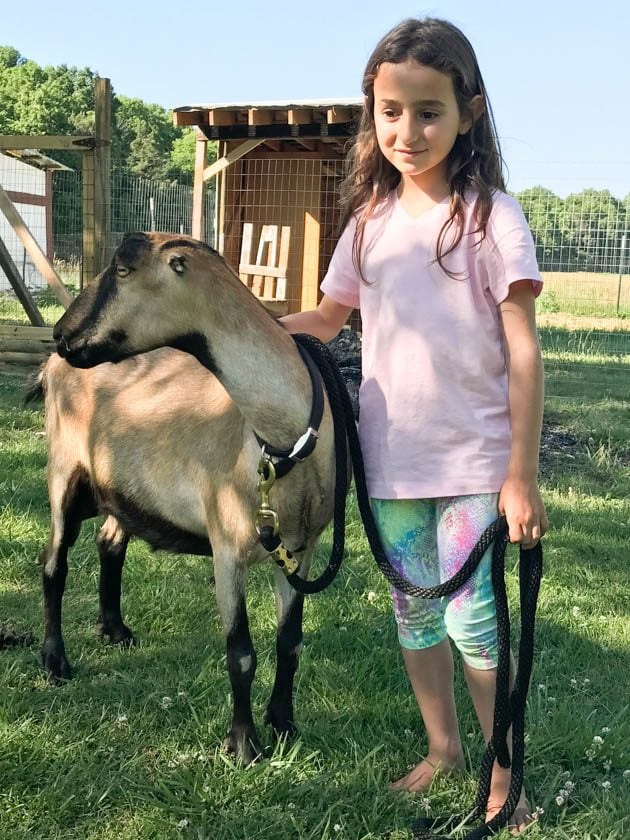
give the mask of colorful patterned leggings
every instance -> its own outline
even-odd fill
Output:
[[[385,551],[392,566],[404,577],[417,585],[431,587],[451,578],[462,565],[485,529],[497,518],[498,493],[430,499],[371,500],[374,515]],[[400,644],[407,649],[423,649],[436,645],[449,635],[467,663],[474,668],[485,670],[497,667],[496,609],[491,579],[491,547],[483,557],[475,573],[464,586],[450,597],[432,600],[408,596],[391,587],[392,597]]]

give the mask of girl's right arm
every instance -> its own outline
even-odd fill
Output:
[[[324,295],[317,309],[294,313],[277,319],[291,334],[304,333],[313,335],[325,344],[336,337],[350,316],[354,308],[343,305]]]

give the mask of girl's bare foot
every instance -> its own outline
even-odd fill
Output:
[[[486,815],[486,823],[496,815],[503,805],[508,795],[511,777],[511,770],[501,768],[495,763],[493,771],[491,786]],[[518,802],[508,822],[508,827],[512,835],[520,834],[537,818],[532,815],[530,805],[522,788]]]
[[[410,792],[421,792],[427,790],[430,786],[436,773],[448,775],[463,771],[465,766],[463,756],[453,759],[443,759],[430,753],[427,757],[417,764],[408,774],[389,785],[390,790],[404,790]]]

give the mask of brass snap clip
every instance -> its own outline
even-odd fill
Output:
[[[260,506],[255,517],[255,525],[257,533],[260,535],[262,528],[266,526],[271,526],[273,530],[273,535],[276,536],[279,531],[279,519],[277,513],[271,509],[269,502],[269,492],[276,479],[275,467],[269,457],[263,454],[258,465],[258,472],[259,478],[257,484],[257,488],[260,499]]]

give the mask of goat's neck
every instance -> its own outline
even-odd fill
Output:
[[[258,304],[254,303],[232,319],[227,312],[222,313],[220,323],[214,318],[214,326],[203,331],[218,369],[217,374],[224,387],[241,411],[249,425],[265,440],[275,447],[289,449],[307,428],[312,404],[312,387],[310,377],[291,336],[272,322]]]

